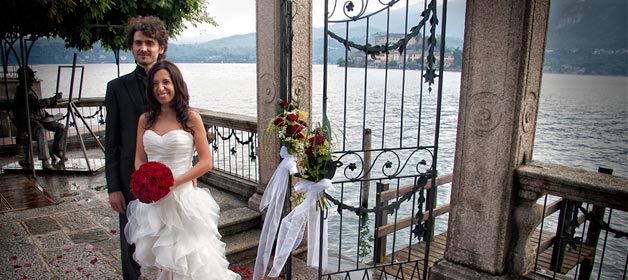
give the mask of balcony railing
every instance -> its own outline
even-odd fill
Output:
[[[572,279],[625,279],[627,275],[628,255],[628,212],[628,178],[611,175],[612,171],[603,168],[596,172],[537,162],[532,162],[516,169],[516,180],[520,186],[518,206],[515,212],[528,216],[527,219],[540,221],[526,227],[521,223],[517,223],[522,232],[531,231],[530,235],[520,234],[521,238],[517,241],[518,252],[525,252],[522,258],[517,258],[520,271],[530,271],[554,278],[564,279],[564,275]]]
[[[628,215],[626,211],[628,207],[628,179],[612,175],[537,162],[533,162],[516,169],[515,180],[519,182],[520,189],[515,218],[515,249],[512,258],[514,262],[512,270],[525,275],[541,275],[555,279],[626,279],[628,263]],[[354,229],[361,232],[372,232],[373,248],[372,261],[379,269],[373,273],[395,275],[402,271],[405,279],[422,279],[424,262],[430,266],[443,257],[447,241],[446,218],[451,205],[441,196],[433,209],[424,209],[422,222],[427,221],[431,215],[436,221],[436,233],[428,232],[423,241],[403,246],[399,236],[407,236],[408,228],[421,222],[411,211],[397,211],[393,214],[386,212],[377,213],[373,230]],[[402,186],[388,189],[386,184],[377,184],[376,205],[382,208],[413,191],[413,185]],[[435,186],[440,187],[451,184],[452,173],[437,177]],[[408,261],[418,256],[421,261],[420,265]],[[345,197],[346,200],[355,200],[355,197]],[[422,191],[429,191],[429,184]],[[364,226],[362,221],[359,226]]]
[[[204,178],[211,181],[211,177],[246,186],[245,188],[236,187],[235,192],[245,196],[250,196],[254,190],[259,178],[257,156],[258,139],[256,118],[247,116],[215,112],[196,108],[192,108],[200,113],[207,130],[213,158],[213,170]],[[104,145],[106,111],[103,97],[97,98],[84,98],[70,103],[61,101],[56,107],[45,109],[54,114],[62,114],[66,116],[60,122],[68,125],[68,136],[67,141],[69,149],[77,148],[82,141],[87,147],[98,147],[100,143]],[[0,137],[0,145],[6,151],[16,152],[18,133],[10,116],[10,107],[6,106],[0,110],[2,129]],[[53,135],[48,131],[47,138],[52,139]],[[68,119],[67,111],[73,112]],[[225,185],[223,181],[220,185]]]

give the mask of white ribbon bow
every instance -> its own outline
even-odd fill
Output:
[[[295,185],[295,190],[299,192],[306,192],[304,201],[290,212],[282,221],[277,240],[277,246],[272,269],[267,276],[272,277],[277,277],[285,264],[291,252],[296,249],[302,240],[306,221],[308,224],[308,253],[307,264],[308,266],[317,268],[319,263],[320,215],[319,210],[316,205],[320,194],[332,186],[331,180],[327,179],[323,179],[318,182],[314,182],[306,180],[302,180]],[[328,260],[327,225],[327,220],[323,220],[323,226],[322,254],[322,269],[325,270]]]
[[[253,280],[259,280],[263,278],[272,250],[272,248],[278,228],[282,210],[284,203],[286,191],[289,186],[289,175],[297,173],[296,158],[294,155],[288,153],[287,148],[283,146],[280,151],[280,155],[283,159],[276,169],[268,184],[260,202],[260,212],[268,208],[260,237],[253,275]]]

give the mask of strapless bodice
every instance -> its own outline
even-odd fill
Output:
[[[194,149],[193,136],[189,132],[180,129],[176,129],[161,135],[152,130],[146,130],[143,136],[144,149],[147,155],[148,161],[157,161],[163,163],[171,169],[175,178],[181,175],[192,167],[192,160]]]

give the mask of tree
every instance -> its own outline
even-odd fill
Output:
[[[206,10],[208,4],[203,0],[163,0],[159,1],[143,0],[92,0],[88,1],[76,0],[2,0],[3,15],[0,19],[0,39],[29,36],[33,39],[41,37],[59,37],[65,40],[67,47],[88,50],[99,40],[105,49],[118,50],[125,48],[123,26],[129,18],[140,15],[152,15],[157,16],[163,20],[172,37],[182,33],[186,21],[195,26],[201,23],[217,24]]]
[[[459,49],[461,48],[457,48],[452,51],[453,59],[453,61],[451,65],[450,64],[450,68],[455,69],[461,69],[462,61],[462,51]]]

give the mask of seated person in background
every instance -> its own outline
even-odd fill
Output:
[[[28,65],[23,68],[18,68],[18,73],[19,83],[16,90],[13,111],[17,128],[22,131],[28,131],[28,122],[27,124],[28,114],[26,108],[26,103],[25,86],[27,87],[28,103],[30,111],[30,117],[32,138],[38,141],[38,156],[42,163],[43,169],[52,169],[49,159],[48,147],[44,129],[54,132],[54,137],[51,154],[53,162],[56,162],[55,156],[59,158],[62,163],[66,160],[64,155],[65,131],[65,126],[57,122],[51,114],[47,112],[44,108],[55,105],[62,94],[58,92],[55,96],[44,99],[39,99],[37,95],[31,87],[35,81],[35,73]]]

